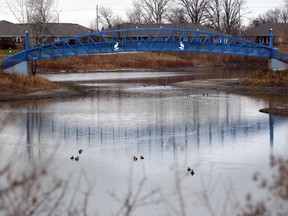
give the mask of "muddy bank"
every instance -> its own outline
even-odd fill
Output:
[[[235,78],[237,79],[208,79],[198,80],[182,81],[175,79],[173,83],[165,83],[172,86],[195,90],[195,92],[202,92],[209,93],[209,91],[224,91],[229,93],[244,94],[270,94],[274,95],[279,94],[288,94],[288,88],[278,87],[261,87],[247,86],[243,85],[243,79]],[[24,94],[12,95],[6,94],[4,95],[0,93],[0,102],[9,101],[13,101],[28,100],[50,98],[56,98],[81,97],[86,96],[93,95],[95,89],[81,85],[77,85],[80,83],[74,82],[64,82],[56,84],[60,87],[59,88],[50,90],[40,91],[32,93]],[[278,115],[283,115],[288,116],[288,103],[280,106],[269,108],[264,108],[259,111],[261,112],[268,113]],[[161,82],[153,84],[159,85],[166,84]],[[146,82],[151,82],[151,80],[147,78]]]
[[[229,93],[242,94],[242,95],[249,94],[264,94],[271,95],[288,94],[288,88],[282,87],[265,87],[251,86],[247,86],[243,85],[244,79],[211,79],[209,80],[195,80],[177,83],[174,84],[174,86],[198,90],[201,90],[206,93],[209,93],[209,91],[224,91]],[[288,116],[288,104],[284,104],[276,107],[264,108],[258,111],[269,114],[277,115]]]
[[[185,88],[203,90],[207,91],[211,90],[224,91],[229,93],[250,94],[258,94],[256,93],[263,94],[287,94],[288,92],[288,88],[280,87],[273,87],[253,86],[249,86],[243,85],[243,83],[244,79],[240,79],[237,78],[233,79],[220,79],[198,80],[194,80],[176,83],[172,85],[175,86]]]
[[[264,113],[276,115],[287,116],[288,118],[288,104],[284,104],[284,105],[271,108],[267,108],[261,109],[259,111]]]
[[[83,94],[82,93],[73,89],[68,88],[64,87],[60,87],[60,88],[49,90],[35,92],[31,93],[23,94],[11,95],[7,94],[3,95],[0,94],[0,102],[15,101],[33,100],[36,99],[56,98],[65,98],[75,96],[80,96]]]

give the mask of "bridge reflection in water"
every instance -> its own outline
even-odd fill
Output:
[[[162,98],[110,97],[99,95],[97,97],[68,101],[53,102],[47,106],[28,106],[25,119],[26,137],[27,146],[38,144],[46,145],[63,144],[69,148],[80,146],[93,149],[98,148],[115,148],[115,152],[121,149],[125,152],[145,152],[150,155],[156,152],[163,152],[169,148],[175,153],[178,147],[184,150],[219,147],[226,145],[241,145],[248,139],[252,139],[256,136],[265,137],[257,142],[269,142],[273,149],[274,137],[274,125],[286,122],[280,118],[273,117],[266,114],[258,113],[259,108],[267,106],[263,101],[256,101],[243,96],[231,95],[224,93],[218,93],[207,96],[199,95],[192,95],[188,97]]]

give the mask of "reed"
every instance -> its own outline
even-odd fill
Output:
[[[243,84],[245,85],[252,86],[261,86],[288,87],[288,70],[284,71],[273,71],[266,69],[268,70],[262,70],[250,76],[245,80]]]
[[[26,76],[18,74],[12,74],[4,73],[1,69],[0,72],[0,89],[2,94],[6,94],[21,93],[27,93],[34,92],[42,90],[48,90],[52,89],[57,88],[57,85],[43,78],[36,76]]]
[[[38,62],[38,68],[40,72],[56,72],[62,70],[70,71],[83,70],[93,70],[131,68],[176,68],[189,67],[197,65],[226,64],[233,63],[234,64],[248,63],[267,64],[267,60],[257,58],[240,56],[227,55],[203,53],[185,53],[177,52],[179,53],[167,52],[148,52],[146,53],[127,53],[99,55],[86,55],[42,60]]]

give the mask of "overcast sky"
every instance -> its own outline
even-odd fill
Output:
[[[118,14],[124,17],[125,15],[125,11],[129,8],[131,8],[132,0],[96,0],[58,0],[57,12],[59,13],[60,22],[71,23],[77,23],[89,27],[92,20],[95,20],[96,16],[96,5],[102,6],[109,7],[113,10],[114,14]],[[247,23],[249,18],[255,18],[260,14],[270,9],[274,9],[275,7],[279,7],[283,4],[283,0],[248,0],[246,5],[248,14],[246,15],[247,19],[243,22]],[[12,22],[16,22],[16,20],[13,16],[8,7],[5,0],[0,0],[0,20],[6,20]],[[10,3],[16,0],[8,0]]]

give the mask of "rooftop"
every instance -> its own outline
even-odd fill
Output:
[[[25,31],[22,27],[15,24],[7,21],[5,20],[1,20],[0,23],[0,37],[10,37],[21,36],[25,35]]]
[[[44,27],[44,31],[43,35],[53,37],[60,37],[58,38],[65,37],[72,37],[77,35],[81,35],[90,33],[91,31],[90,29],[85,27],[78,24],[70,23],[46,23]],[[25,28],[24,26],[28,24],[16,24],[3,20],[1,21],[0,22],[0,37],[15,37],[20,36],[24,37],[25,35]],[[31,25],[35,25],[37,24],[33,24]]]
[[[140,24],[128,23],[124,23],[122,24],[121,24],[116,27],[111,28],[111,30],[114,29],[122,29],[137,28],[135,27],[142,28],[161,28],[159,27],[166,28],[174,28],[192,30],[196,30],[198,29],[200,31],[209,32],[217,34],[224,34],[212,28],[201,25],[197,23],[193,23],[175,24]]]
[[[265,23],[256,27],[251,28],[241,34],[241,36],[269,36],[269,30],[272,29],[273,29],[273,32],[274,36],[279,36],[285,33],[288,34],[288,23]]]

